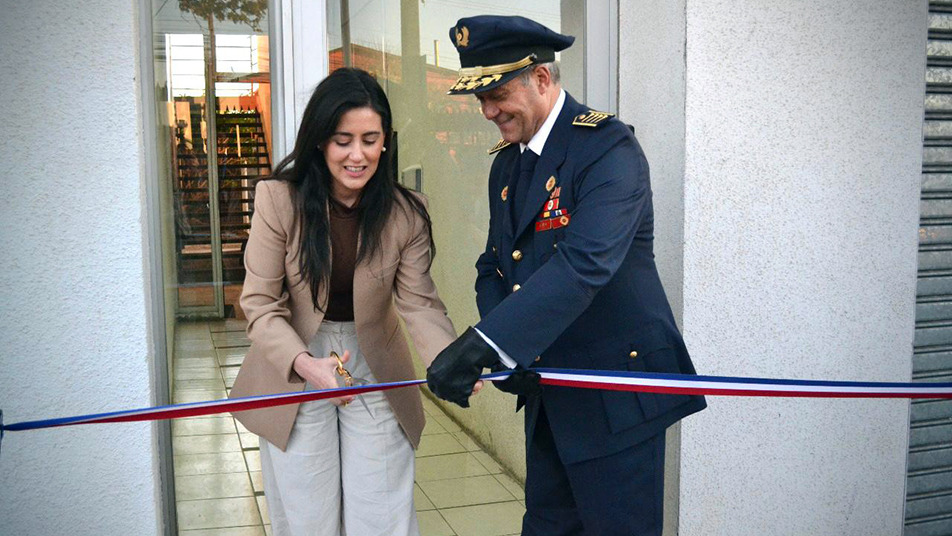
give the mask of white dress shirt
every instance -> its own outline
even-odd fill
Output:
[[[542,151],[556,120],[560,113],[565,101],[565,91],[561,88],[557,101],[540,128],[533,136],[527,144],[520,143],[520,152],[524,152],[527,148],[539,156],[541,156]],[[510,369],[516,368],[517,364],[510,356],[479,330],[474,328],[477,333],[499,354],[500,361]]]

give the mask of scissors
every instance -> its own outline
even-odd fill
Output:
[[[344,384],[347,387],[351,387],[355,385],[365,385],[370,384],[369,380],[362,378],[354,378],[343,366],[343,364],[337,352],[331,351],[330,356],[336,359],[338,364],[336,370],[337,374],[343,378]],[[376,419],[370,409],[362,395],[356,395],[356,397],[361,403],[372,419]]]

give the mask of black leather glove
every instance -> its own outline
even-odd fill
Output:
[[[491,382],[496,388],[504,392],[516,395],[529,396],[534,396],[539,394],[543,391],[540,382],[541,376],[536,372],[530,369],[525,369],[519,368],[514,370],[510,369],[501,363],[498,363],[490,369],[494,372],[499,372],[512,370],[512,374],[504,380],[496,380]]]
[[[435,396],[454,403],[464,408],[469,407],[468,400],[473,388],[483,369],[498,363],[498,355],[471,326],[456,340],[440,352],[427,371],[427,385]]]

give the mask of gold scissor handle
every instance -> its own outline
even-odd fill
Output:
[[[330,356],[336,359],[338,364],[336,370],[337,374],[343,378],[345,386],[349,387],[353,386],[354,381],[352,375],[343,367],[343,363],[337,353],[331,350]]]

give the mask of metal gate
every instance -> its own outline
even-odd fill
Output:
[[[913,378],[917,382],[952,381],[952,1],[931,1],[930,6],[927,59],[923,167],[921,187],[919,260]],[[912,402],[905,517],[905,536],[952,536],[952,400],[917,400]]]

